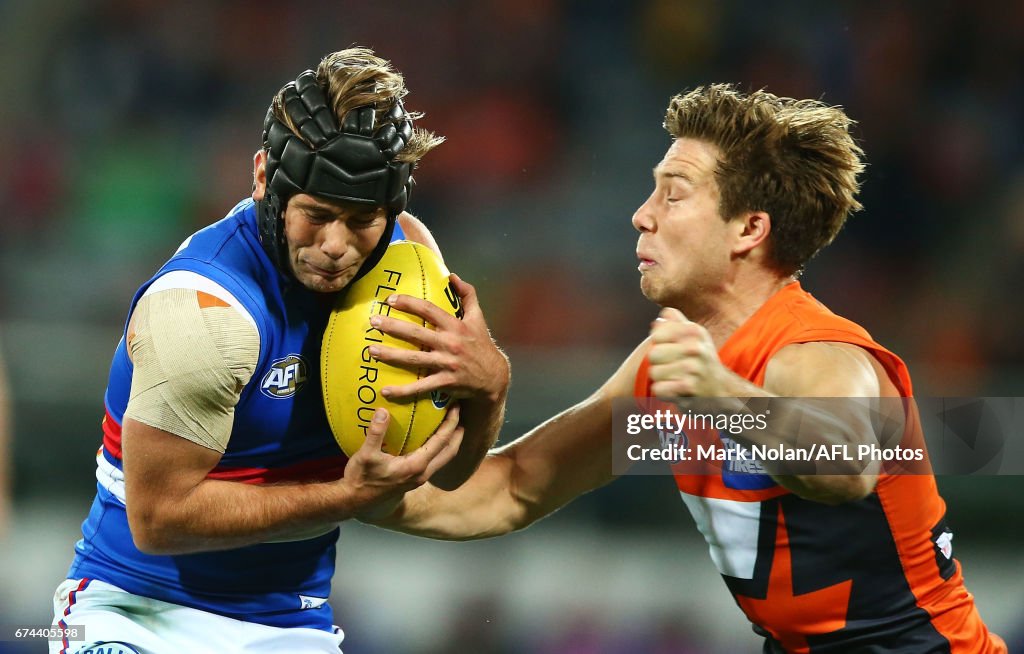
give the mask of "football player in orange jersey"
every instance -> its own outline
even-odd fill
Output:
[[[784,98],[762,91],[745,94],[726,84],[714,84],[671,98],[664,124],[673,141],[654,171],[654,191],[633,215],[643,294],[664,308],[649,335],[596,393],[488,456],[468,483],[450,494],[426,487],[408,494],[398,509],[379,524],[402,531],[442,539],[484,538],[523,528],[578,496],[612,480],[614,401],[631,396],[681,402],[693,397],[895,398],[913,397],[907,366],[856,324],[831,312],[800,287],[797,278],[808,260],[833,240],[850,213],[861,208],[857,200],[863,153],[850,134],[851,121],[841,109],[818,101]],[[1005,644],[982,623],[952,552],[944,505],[931,474],[897,474],[857,460],[845,468],[839,460],[834,474],[805,474],[766,465],[753,473],[720,466],[711,474],[676,473],[678,490],[708,543],[711,557],[741,609],[765,641],[764,652],[993,654],[1006,651]],[[872,445],[884,436],[870,419],[852,419],[819,411],[795,416],[826,445]],[[775,414],[768,428],[735,436],[743,445],[795,448],[795,436]],[[409,324],[389,320],[381,328],[404,339],[416,337]],[[394,304],[401,310],[425,314],[425,304],[403,295]],[[393,391],[398,396],[431,389],[430,378]],[[382,360],[409,363],[410,354],[388,349],[379,353]],[[777,404],[783,412],[800,412],[799,402]]]

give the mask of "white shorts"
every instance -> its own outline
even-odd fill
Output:
[[[85,589],[79,590],[82,580],[66,580],[57,589],[54,596],[54,626],[79,625],[84,627],[84,641],[50,641],[50,654],[179,654],[183,652],[219,654],[242,653],[339,654],[343,633],[335,626],[335,633],[306,628],[281,628],[242,621],[196,609],[134,595],[114,586],[95,580],[90,581]]]

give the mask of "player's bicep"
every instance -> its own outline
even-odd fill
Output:
[[[801,415],[800,426],[790,436],[798,442],[877,446],[886,443],[895,433],[898,437],[903,422],[902,403],[880,399],[898,395],[884,368],[873,355],[858,346],[846,343],[822,342],[786,346],[769,363],[765,381],[765,390],[784,396],[804,399],[792,408],[799,407]],[[877,478],[877,465],[870,463],[859,474],[821,475],[792,478],[831,502],[860,498],[872,490]]]
[[[137,305],[130,322],[128,337],[128,350],[134,366],[130,396],[124,417],[200,445],[220,454],[226,449],[234,416],[234,408],[244,387],[250,381],[259,357],[259,336],[255,326],[234,307],[216,297],[189,288],[172,288],[144,296]]]
[[[190,517],[184,507],[188,506],[188,499],[222,457],[220,453],[163,430],[126,417],[123,425],[122,436],[125,503],[130,531],[136,547],[145,552],[156,553],[169,534],[180,535],[182,531],[182,517],[189,522]]]
[[[773,356],[767,365],[764,389],[776,395],[791,397],[878,397],[882,394],[883,378],[879,374],[880,366],[871,354],[859,347],[851,344],[832,342],[812,342],[786,346]]]
[[[122,433],[126,496],[132,509],[142,510],[164,502],[177,502],[201,482],[220,460],[221,453],[169,432],[126,417]]]

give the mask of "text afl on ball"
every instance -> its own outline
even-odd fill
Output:
[[[328,422],[341,449],[350,457],[361,447],[376,408],[381,407],[389,411],[391,419],[384,441],[384,451],[395,456],[415,450],[433,434],[447,413],[449,399],[445,394],[436,392],[406,400],[390,400],[381,395],[383,387],[406,385],[426,375],[428,371],[403,368],[375,360],[369,353],[370,346],[375,345],[407,349],[419,349],[415,345],[388,335],[371,326],[369,320],[374,315],[389,316],[433,328],[429,323],[416,316],[393,309],[385,300],[392,294],[403,294],[429,301],[453,315],[462,318],[461,301],[450,284],[449,273],[440,258],[425,245],[409,241],[395,241],[389,245],[383,257],[372,270],[351,285],[333,308],[324,334],[321,355],[321,375],[323,398]]]

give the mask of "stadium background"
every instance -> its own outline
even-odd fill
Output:
[[[268,100],[278,87],[330,50],[357,44],[373,47],[406,74],[412,108],[427,113],[421,124],[449,139],[421,165],[411,207],[433,230],[452,269],[478,286],[493,331],[511,356],[514,374],[507,435],[513,436],[590,392],[645,333],[655,309],[638,294],[630,215],[650,191],[650,171],[669,142],[659,123],[669,95],[696,84],[721,81],[844,105],[855,119],[869,162],[862,199],[865,205],[823,257],[810,265],[803,284],[834,309],[862,323],[909,362],[919,395],[1024,396],[1024,305],[1017,296],[1024,272],[1024,3],[1008,1],[846,2],[455,0],[436,2],[207,2],[6,0],[0,3],[0,275],[0,343],[6,354],[14,404],[14,520],[0,548],[0,623],[48,621],[50,594],[64,573],[91,495],[106,370],[131,293],[190,232],[221,217],[251,186],[251,160]],[[524,533],[488,543],[439,544],[354,525],[343,525],[333,601],[351,654],[390,652],[706,653],[756,651],[755,639],[718,578],[688,515],[667,478],[623,478]],[[1017,644],[1024,635],[1024,562],[1019,527],[1024,501],[1021,478],[941,478],[959,557],[987,622]]]

